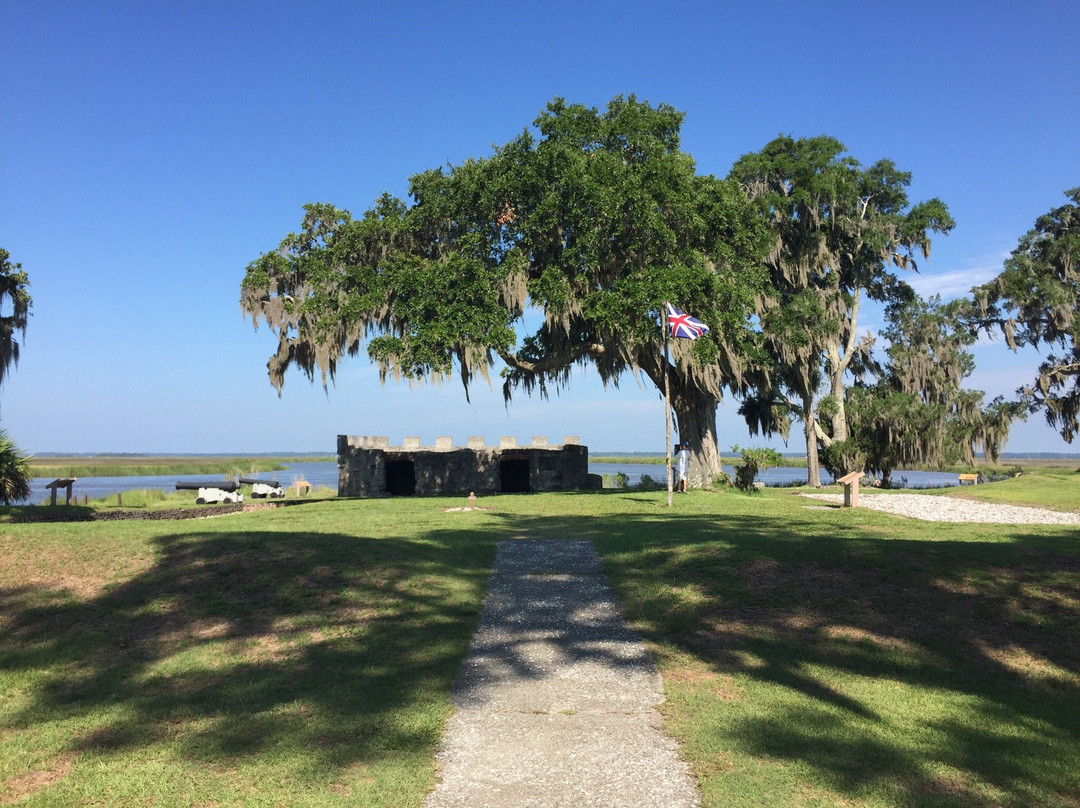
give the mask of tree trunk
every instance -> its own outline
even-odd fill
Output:
[[[835,410],[831,420],[831,436],[834,441],[842,441],[848,439],[848,424],[846,416],[845,393],[845,387],[843,379],[843,371],[834,374],[831,380],[831,395],[834,401]]]
[[[671,405],[674,412],[679,444],[684,440],[689,444],[690,458],[688,473],[691,486],[699,486],[710,482],[722,473],[721,459],[718,447],[716,423],[716,412],[720,397],[687,381],[669,363],[668,368]],[[664,387],[664,358],[658,347],[650,346],[641,351],[637,358],[637,364],[663,395]]]
[[[710,393],[696,389],[680,388],[673,378],[671,401],[676,419],[679,443],[686,441],[690,449],[689,478],[691,488],[710,483],[722,473],[720,453],[718,447],[716,422],[717,398]]]
[[[820,488],[820,466],[818,452],[818,445],[815,424],[815,417],[813,409],[813,398],[803,398],[803,421],[806,440],[807,474],[807,485],[816,488]]]

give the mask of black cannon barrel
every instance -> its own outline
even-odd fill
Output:
[[[239,483],[244,485],[263,484],[273,487],[280,487],[279,481],[275,480],[268,480],[252,478],[239,477]]]
[[[233,481],[198,481],[190,482],[183,481],[174,483],[177,490],[197,490],[201,488],[216,488],[226,492],[234,492],[240,487],[238,483]]]

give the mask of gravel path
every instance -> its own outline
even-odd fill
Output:
[[[1010,524],[1080,525],[1080,513],[1061,512],[1037,508],[988,503],[949,497],[920,494],[865,494],[860,491],[859,506],[892,514],[929,521]],[[843,503],[843,494],[802,494],[806,497],[832,503]]]
[[[639,637],[626,625],[591,542],[572,540],[500,541],[480,623],[454,688],[455,712],[448,721],[438,758],[441,780],[426,802],[427,808],[523,808],[597,806],[608,808],[691,808],[699,805],[695,784],[673,741],[662,734],[656,705],[663,701],[660,677]]]

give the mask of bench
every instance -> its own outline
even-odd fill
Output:
[[[858,489],[860,480],[864,475],[864,471],[854,471],[836,480],[844,486],[844,507],[858,507]]]
[[[979,473],[970,473],[968,474],[958,474],[958,484],[962,486],[965,482],[969,482],[974,485],[978,484]]]

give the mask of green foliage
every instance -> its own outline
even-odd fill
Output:
[[[974,334],[964,326],[961,303],[942,304],[937,296],[926,302],[917,296],[888,310],[888,325],[882,335],[889,341],[888,360],[875,384],[857,386],[848,390],[846,414],[851,441],[826,450],[826,462],[833,473],[857,470],[860,458],[869,471],[881,473],[884,486],[889,487],[893,469],[921,465],[935,467],[962,462],[972,467],[976,451],[981,450],[989,463],[996,462],[1014,420],[1024,415],[1020,404],[996,399],[984,407],[982,393],[961,387],[975,366],[967,347],[974,341]]]
[[[853,438],[849,438],[842,441],[835,441],[823,450],[821,457],[824,467],[837,479],[854,471],[862,471],[867,469],[867,463],[868,453],[863,443]]]
[[[467,393],[476,373],[486,378],[496,358],[504,362],[503,391],[508,401],[516,389],[543,395],[568,383],[574,364],[593,364],[605,383],[615,384],[627,373],[642,372],[663,390],[665,360],[659,320],[665,300],[691,311],[711,327],[710,335],[689,345],[674,345],[668,368],[680,433],[689,435],[699,462],[718,464],[705,447],[715,447],[715,409],[721,394],[745,390],[758,340],[752,317],[769,281],[760,261],[767,247],[766,225],[737,182],[698,174],[691,156],[680,149],[681,111],[619,96],[604,111],[555,99],[526,131],[488,157],[411,177],[408,203],[384,195],[361,218],[327,204],[307,205],[301,230],[249,265],[242,286],[242,307],[256,324],[263,320],[278,337],[278,351],[268,364],[271,380],[280,392],[288,367],[297,366],[312,380],[317,369],[325,387],[334,377],[338,360],[364,346],[382,375],[429,381],[458,373]],[[537,330],[519,337],[529,307],[544,315]]]
[[[1048,423],[1059,429],[1063,438],[1070,443],[1080,429],[1080,191],[1079,187],[1065,192],[1071,203],[1053,209],[1036,220],[1034,228],[1021,237],[1000,275],[989,283],[973,290],[976,306],[974,321],[983,329],[1001,329],[1011,349],[1026,345],[1059,349],[1064,353],[1048,355],[1040,366],[1034,383],[1019,390],[1031,412],[1043,410]]]
[[[742,464],[735,467],[735,486],[740,490],[749,492],[755,490],[754,481],[758,473],[769,468],[783,465],[783,458],[776,450],[769,448],[742,448],[733,445],[731,452],[741,454]]]
[[[28,499],[30,495],[30,483],[33,477],[29,464],[30,458],[18,448],[4,430],[0,430],[0,501],[7,505]]]
[[[906,194],[912,175],[898,170],[890,160],[881,160],[865,168],[834,138],[824,136],[802,139],[780,136],[759,151],[739,158],[729,175],[742,183],[765,211],[772,225],[773,246],[767,261],[772,291],[759,302],[763,336],[771,361],[767,382],[763,382],[740,410],[753,432],[786,434],[792,417],[801,419],[806,427],[810,483],[817,484],[816,435],[826,444],[846,439],[845,397],[846,375],[859,380],[876,367],[870,352],[872,339],[857,335],[860,300],[864,296],[893,306],[911,298],[914,292],[892,270],[916,270],[916,258],[930,255],[931,234],[946,233],[955,225],[945,205],[938,198],[911,205]],[[824,386],[833,399],[824,411],[814,403]]]
[[[618,489],[626,489],[629,485],[629,476],[623,472],[617,472],[613,474],[609,473],[602,474],[603,488]]]
[[[25,335],[32,306],[32,299],[28,291],[29,283],[28,275],[21,267],[21,263],[13,263],[7,250],[0,248],[0,383],[1,385],[10,366],[19,364],[20,347],[15,334]],[[10,313],[2,313],[10,304]]]

